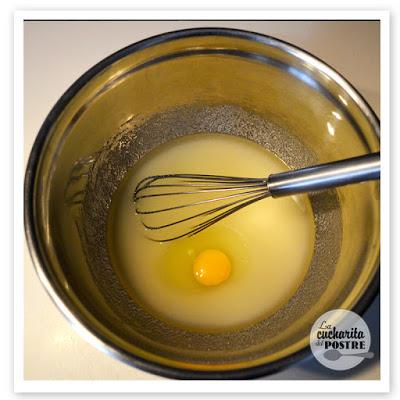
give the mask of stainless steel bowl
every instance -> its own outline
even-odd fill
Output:
[[[129,168],[155,147],[175,137],[198,132],[222,132],[246,137],[272,150],[291,167],[302,167],[314,162],[326,162],[379,150],[379,123],[373,112],[357,91],[333,69],[301,49],[272,37],[232,29],[206,28],[172,32],[150,38],[122,49],[94,66],[69,88],[50,112],[39,132],[31,153],[25,177],[25,218],[26,236],[38,275],[53,300],[74,327],[94,345],[119,360],[157,374],[175,378],[226,379],[255,377],[271,373],[307,354],[309,329],[319,315],[330,309],[344,308],[362,312],[376,293],[379,280],[379,184],[372,182],[342,188],[311,196],[316,228],[314,255],[306,277],[293,297],[275,313],[251,326],[233,331],[200,333],[171,326],[152,315],[129,297],[115,273],[107,248],[107,217],[113,193]]]

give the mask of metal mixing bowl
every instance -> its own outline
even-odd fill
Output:
[[[107,218],[112,196],[128,169],[153,148],[175,137],[200,132],[218,132],[246,137],[272,150],[292,168],[370,153],[379,149],[379,124],[375,115],[357,91],[333,69],[303,50],[274,38],[240,30],[207,28],[173,32],[150,38],[122,49],[94,66],[72,85],[52,109],[40,130],[31,153],[25,178],[25,223],[27,239],[38,275],[53,300],[75,328],[93,344],[115,358],[154,373],[175,378],[247,378],[265,375],[293,362],[307,353],[310,328],[317,317],[327,310],[343,308],[362,313],[377,291],[379,256],[379,183],[370,182],[310,195],[315,218],[316,234],[314,254],[306,277],[293,297],[275,313],[249,327],[223,332],[195,332],[176,327],[160,320],[130,298],[116,274],[110,259],[107,244]]]

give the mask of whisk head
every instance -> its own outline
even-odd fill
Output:
[[[148,231],[148,237],[153,240],[163,242],[194,235],[200,232],[226,217],[253,203],[270,196],[266,178],[253,178],[197,174],[170,174],[168,175],[157,175],[148,177],[142,180],[137,184],[133,198],[136,213],[141,216],[142,223]]]

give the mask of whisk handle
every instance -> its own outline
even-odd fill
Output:
[[[270,175],[267,182],[269,191],[273,197],[279,197],[321,190],[366,181],[380,179],[380,153],[369,154],[344,160],[337,161],[277,174]]]

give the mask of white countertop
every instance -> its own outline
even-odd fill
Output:
[[[25,79],[24,108],[24,155],[26,164],[32,144],[41,125],[51,108],[62,94],[76,79],[97,62],[119,49],[147,37],[164,32],[191,27],[212,26],[239,28],[267,34],[287,41],[305,49],[328,63],[348,79],[363,95],[379,116],[379,103],[380,51],[379,22],[353,22],[257,21],[249,22],[221,21],[204,22],[166,21],[99,21],[53,22],[33,21],[25,22],[24,45],[24,74]],[[83,340],[71,327],[52,302],[42,286],[34,270],[27,248],[25,249],[24,286],[24,378],[33,380],[44,379],[129,379],[163,379],[123,364],[102,353]],[[379,379],[379,359],[362,362],[360,367],[345,373],[335,373],[319,365],[313,358],[309,358],[265,379]],[[379,299],[374,302],[366,317],[374,336],[379,334]]]

